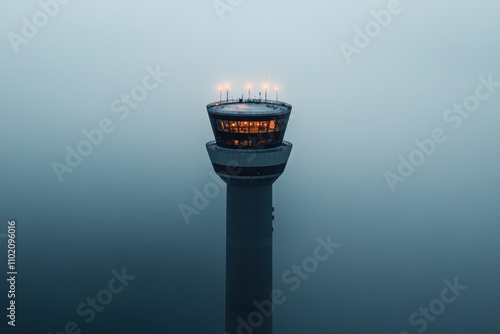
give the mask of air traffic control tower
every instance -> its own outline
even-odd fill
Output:
[[[272,334],[272,316],[269,311],[272,289],[272,241],[273,223],[272,185],[284,171],[292,149],[292,144],[283,140],[291,112],[292,106],[284,102],[244,98],[236,100],[227,100],[208,104],[207,109],[211,124],[216,140],[206,144],[207,150],[215,171],[227,184],[226,227],[226,280],[225,311],[225,333],[236,334],[239,326],[243,333],[249,332],[244,328],[250,326],[254,334]]]

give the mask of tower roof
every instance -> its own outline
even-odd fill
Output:
[[[215,102],[207,105],[207,110],[211,113],[221,115],[251,115],[262,116],[281,115],[290,113],[292,106],[284,102],[278,101],[273,101],[257,99],[240,99],[236,100],[228,100]]]

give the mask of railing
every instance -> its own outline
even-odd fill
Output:
[[[291,105],[285,102],[266,99],[268,100],[262,99],[228,99],[224,100],[218,101],[208,104],[207,107],[208,108],[216,106],[220,106],[239,103],[256,103],[267,104],[283,106],[290,108],[292,107]]]

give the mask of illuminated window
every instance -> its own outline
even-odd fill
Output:
[[[216,120],[216,124],[217,130],[221,132],[232,133],[239,133],[244,134],[253,133],[251,134],[260,133],[267,133],[278,132],[283,129],[285,124],[285,120],[281,119],[275,119],[277,120],[263,121],[238,121]]]
[[[237,133],[238,131],[237,125],[236,122],[230,122],[230,132],[233,133]]]
[[[249,122],[250,124],[249,123],[250,129],[250,133],[258,133],[259,131],[259,123],[261,122]]]
[[[259,131],[260,133],[264,133],[268,132],[268,122],[259,122]]]

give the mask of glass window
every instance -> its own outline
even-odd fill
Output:
[[[227,121],[217,120],[217,127],[219,131],[224,132],[230,132],[230,122]]]
[[[233,133],[237,133],[238,131],[238,130],[236,122],[230,122],[230,132]]]
[[[238,121],[216,120],[217,130],[221,132],[232,133],[253,133],[251,134],[260,133],[268,133],[277,132],[285,126],[285,120],[281,119],[275,119],[277,120],[263,121]]]
[[[271,120],[269,123],[269,132],[274,132],[276,128],[276,125],[274,120]]]
[[[264,133],[268,132],[268,122],[262,121],[264,122],[259,122],[259,131],[260,133]]]
[[[249,122],[250,124],[249,123],[250,129],[250,133],[258,133],[259,131],[259,123],[261,122]]]

